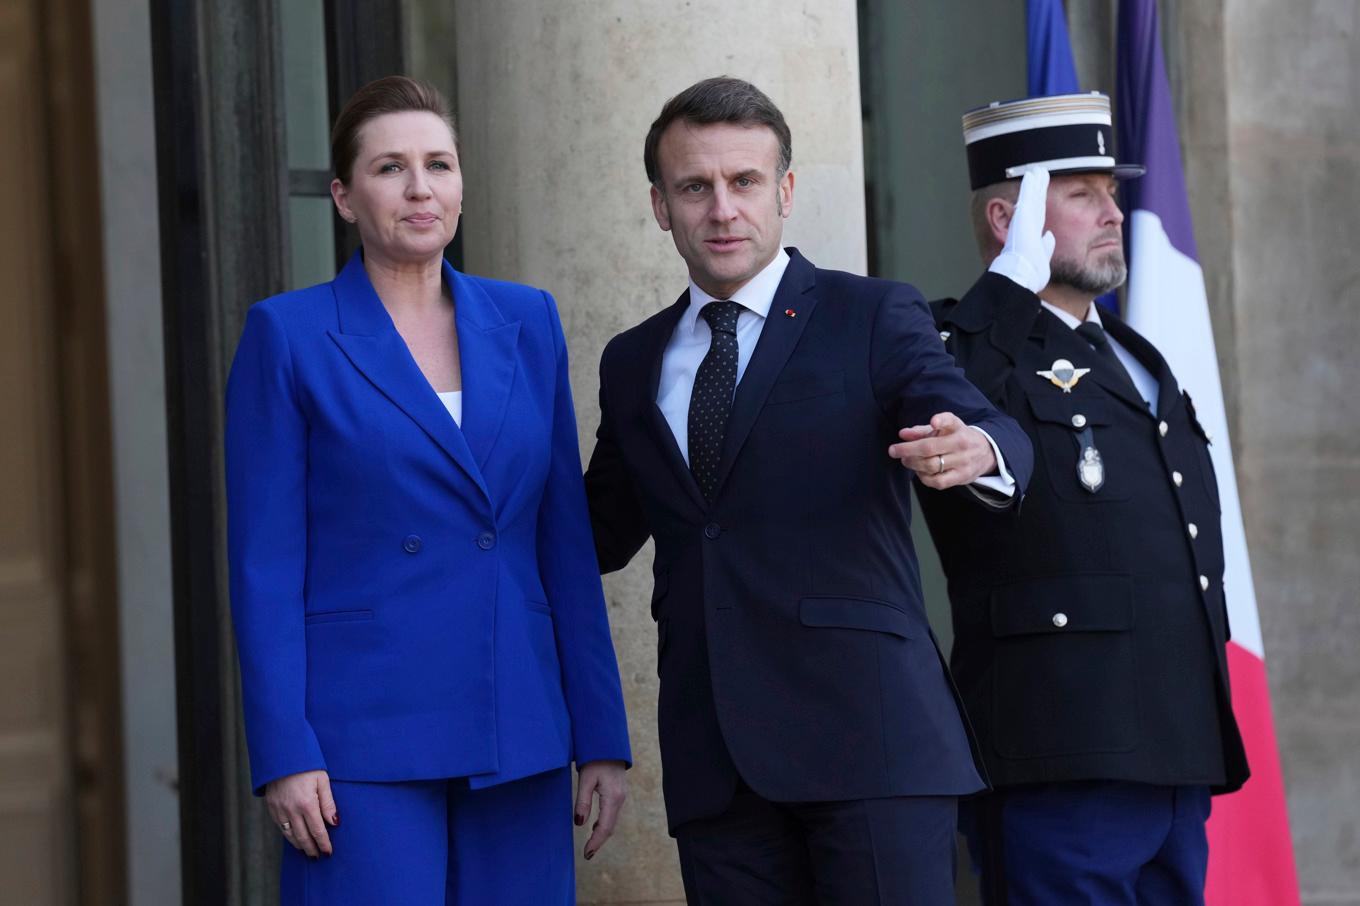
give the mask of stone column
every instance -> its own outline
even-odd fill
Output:
[[[1360,208],[1360,3],[1355,0],[1302,0],[1284,5],[1260,0],[1228,0],[1223,4],[1226,57],[1229,208],[1232,233],[1233,342],[1225,354],[1235,359],[1236,426],[1240,489],[1253,563],[1303,904],[1359,904],[1360,774],[1356,769],[1360,735],[1360,558],[1355,557],[1360,528],[1360,357],[1360,251],[1357,247],[1356,211]]]
[[[784,235],[819,265],[864,272],[866,252],[856,7],[853,0],[786,2],[751,0],[740,9],[714,0],[571,0],[510,4],[487,0],[461,0],[456,6],[458,106],[466,183],[463,235],[466,267],[471,272],[540,285],[556,295],[570,347],[583,453],[588,458],[597,421],[598,359],[607,339],[671,303],[685,287],[686,271],[668,235],[657,228],[651,212],[641,154],[645,133],[666,99],[701,78],[726,73],[753,81],[781,107],[793,131],[795,206]],[[624,573],[607,578],[606,589],[628,705],[636,765],[630,776],[632,797],[614,840],[596,859],[578,866],[583,903],[669,903],[683,900],[674,845],[666,835],[655,724],[655,629],[649,617],[651,548],[647,548]]]

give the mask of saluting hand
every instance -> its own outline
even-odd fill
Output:
[[[326,771],[317,770],[291,774],[266,784],[264,797],[267,810],[287,841],[311,858],[332,854],[333,849],[326,827],[338,827],[339,819]]]
[[[933,415],[929,425],[905,428],[898,432],[902,441],[888,447],[888,454],[914,472],[923,485],[936,489],[943,489],[968,484],[980,477],[997,472],[997,461],[991,445],[983,433],[970,427],[952,413],[946,412]]]
[[[1017,199],[1013,208],[1003,249],[989,266],[988,270],[1006,277],[1036,294],[1046,287],[1050,279],[1050,264],[1056,241],[1053,232],[1044,230],[1046,217],[1047,197],[1050,175],[1046,169],[1035,168],[1027,171],[1022,178]]]

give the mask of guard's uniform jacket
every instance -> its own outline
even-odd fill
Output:
[[[1102,311],[1106,332],[1137,357],[1160,384],[1155,414],[1079,335],[1040,305],[1036,296],[1002,276],[986,273],[962,300],[934,303],[937,324],[959,366],[999,409],[1017,420],[1034,442],[1035,464],[1031,487],[1017,511],[998,517],[950,495],[918,486],[919,497],[948,579],[955,634],[952,665],[994,786],[1097,778],[1169,785],[1207,784],[1217,792],[1236,790],[1249,776],[1243,746],[1230,704],[1225,648],[1228,636],[1218,495],[1205,432],[1159,352],[1123,322]],[[1044,375],[1060,359],[1091,370],[1064,389]]]

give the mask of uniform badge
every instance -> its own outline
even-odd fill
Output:
[[[1092,445],[1082,446],[1077,470],[1080,483],[1087,491],[1094,493],[1100,490],[1104,483],[1105,477],[1105,471],[1102,458],[1098,449]]]
[[[1093,429],[1080,414],[1073,417],[1073,426],[1081,429],[1074,437],[1078,451],[1077,476],[1080,484],[1090,493],[1096,493],[1102,488],[1105,481],[1105,469],[1102,456],[1094,443]]]
[[[1047,379],[1056,386],[1062,389],[1064,393],[1070,393],[1072,389],[1091,369],[1087,368],[1077,368],[1069,361],[1065,359],[1058,359],[1051,366],[1049,370],[1039,370],[1036,374]]]

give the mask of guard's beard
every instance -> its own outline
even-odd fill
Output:
[[[1081,292],[1097,296],[1107,293],[1123,284],[1127,276],[1127,269],[1122,250],[1115,249],[1107,253],[1092,266],[1084,267],[1070,259],[1054,257],[1050,263],[1050,284],[1065,285]]]

